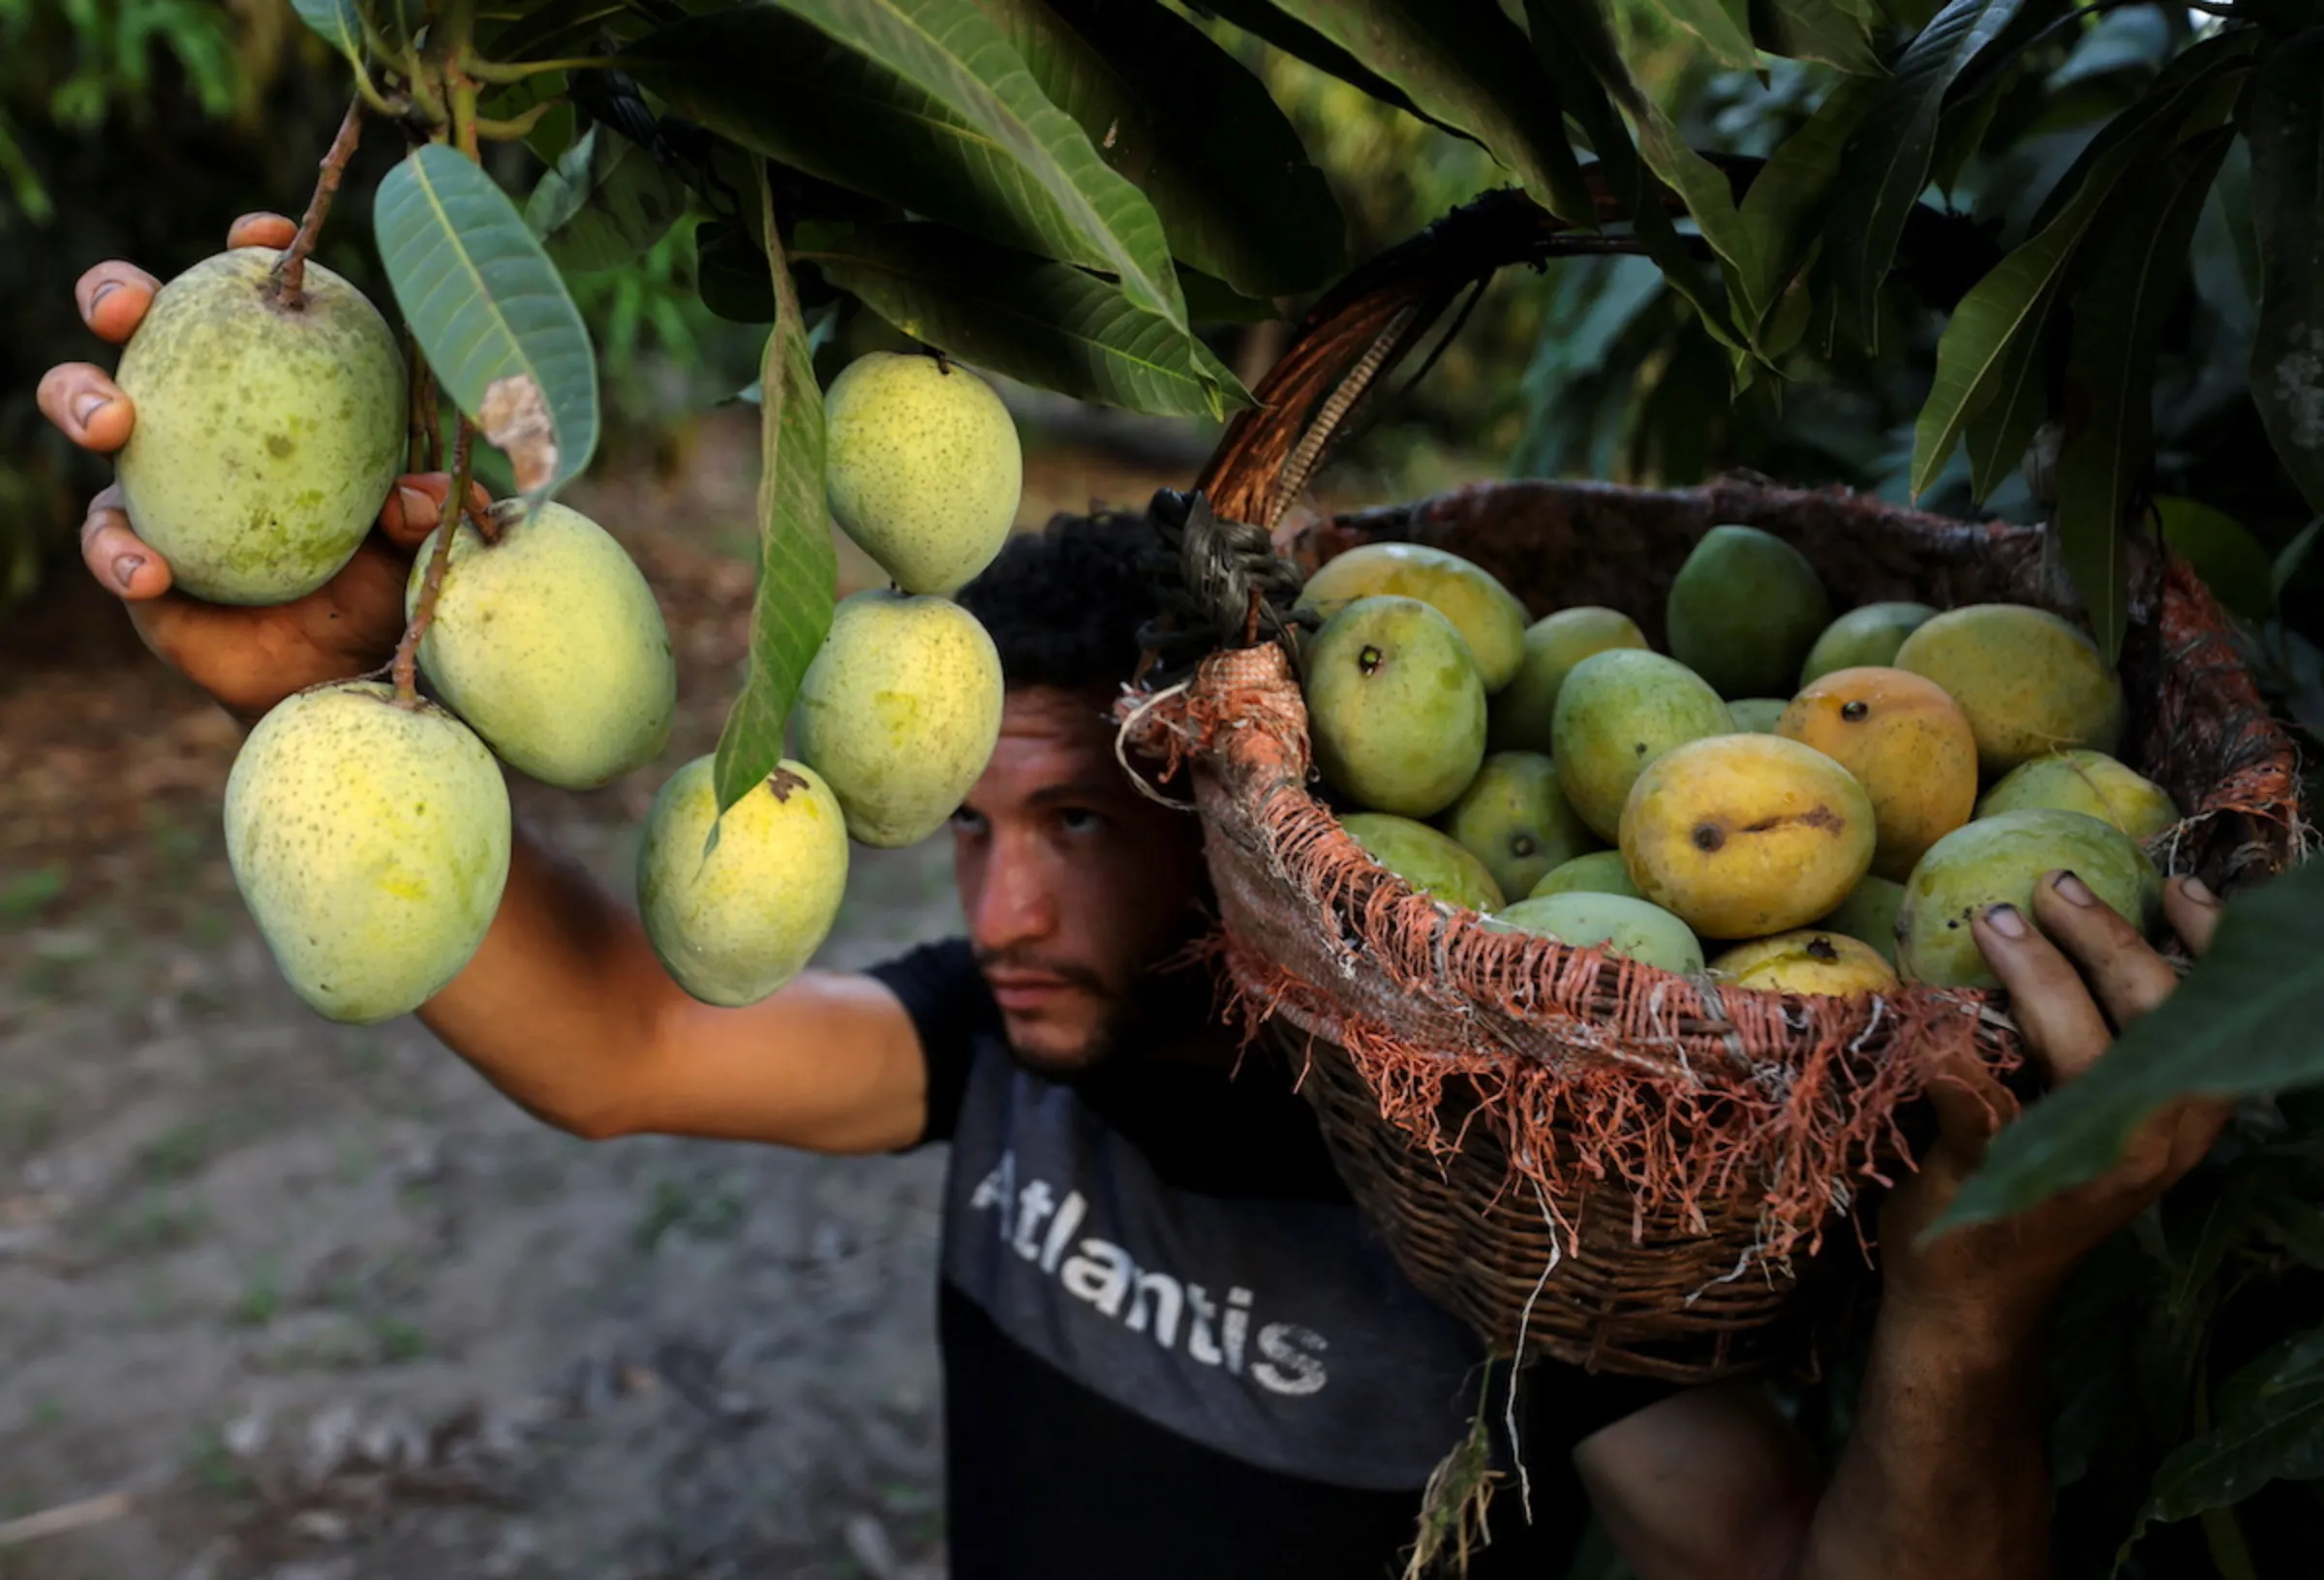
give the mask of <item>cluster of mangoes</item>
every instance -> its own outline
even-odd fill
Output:
[[[433,613],[415,655],[433,701],[371,677],[325,684],[290,696],[259,721],[237,757],[226,791],[226,833],[234,877],[288,980],[327,1018],[368,1022],[411,1011],[443,988],[474,955],[499,905],[511,856],[511,812],[498,760],[560,788],[598,787],[657,758],[669,740],[678,679],[670,640],[651,589],[621,544],[589,518],[562,504],[505,501],[451,525]],[[791,760],[718,818],[708,756],[676,771],[650,813],[637,872],[641,909],[653,945],[687,990],[720,1005],[760,998],[796,973],[830,929],[846,877],[848,839],[897,846],[934,832],[982,770],[997,736],[1002,682],[993,642],[971,616],[945,597],[996,555],[1017,508],[1023,467],[1015,429],[997,395],[972,374],[933,357],[872,353],[844,369],[826,396],[826,486],[833,517],[897,583],[842,602],[799,689]],[[116,374],[138,412],[117,474],[134,529],[170,562],[179,592],[215,603],[268,606],[303,598],[329,584],[356,554],[406,457],[406,371],[394,331],[356,288],[310,260],[302,301],[287,304],[270,277],[276,253],[249,247],[212,257],[161,289]],[[420,547],[406,591],[406,619],[417,613],[444,528]]]
[[[1520,602],[1478,564],[1415,543],[1366,544],[1326,563],[1301,596],[1322,621],[1301,654],[1311,740],[1320,775],[1344,805],[1342,824],[1375,860],[1425,893],[1512,927],[1743,986],[1824,994],[1879,990],[1903,979],[1939,986],[1993,986],[1968,923],[2000,901],[2027,909],[2039,873],[2069,867],[2126,918],[2152,923],[2160,878],[2141,846],[2179,820],[2169,795],[2112,757],[2124,720],[2121,682],[2087,634],[2046,610],[1999,602],[1941,611],[1919,603],[1871,603],[1833,618],[1828,590],[1799,551],[1769,532],[1730,524],[1707,532],[1675,576],[1664,610],[1670,653],[1655,653],[1634,619],[1608,607],[1568,607],[1530,624]]]

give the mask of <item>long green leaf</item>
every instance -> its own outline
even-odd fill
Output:
[[[2034,1103],[1996,1137],[1981,1169],[1965,1184],[1939,1229],[1999,1219],[2099,1177],[2115,1165],[2135,1129],[2165,1104],[2186,1096],[2237,1099],[2324,1082],[2324,952],[2313,943],[2324,928],[2324,862],[2312,862],[2231,901],[2208,956],[2162,1005],[2139,1021],[2079,1079]]]
[[[756,503],[761,532],[759,577],[750,618],[745,681],[723,725],[714,760],[714,782],[720,815],[771,775],[783,756],[785,723],[799,684],[829,630],[834,607],[837,563],[825,498],[825,433],[822,396],[814,376],[807,330],[777,228],[773,199],[762,164],[758,181],[764,249],[771,270],[777,316],[764,351],[759,388],[762,462]]]
[[[1749,10],[1746,0],[1667,0],[1661,9],[1666,16],[1697,37],[1722,65],[1746,70],[1755,69],[1758,61],[1749,26]]]
[[[2066,421],[2055,473],[2056,506],[2051,523],[2063,565],[2085,601],[2095,640],[2110,662],[2118,655],[2126,621],[2128,538],[2152,455],[2154,380],[2163,323],[2186,273],[2186,253],[2205,198],[2233,134],[2223,129],[2184,146],[2135,188],[2096,250],[2099,262],[2076,297],[2074,333],[2066,373]]]
[[[2276,613],[2271,556],[2244,523],[2217,507],[2188,497],[2159,497],[2153,501],[2164,543],[2188,562],[2226,610],[2256,624]]]
[[[1269,297],[1317,288],[1345,268],[1347,257],[1346,223],[1328,181],[1307,156],[1298,134],[1257,77],[1195,27],[1157,5],[1129,6],[1113,0],[1006,0],[1055,14],[1100,53],[1126,83],[1149,129],[1150,159],[1142,173],[1128,171],[1154,203],[1176,257],[1251,296]]]
[[[1074,397],[1158,414],[1222,416],[1225,410],[1214,372],[1196,363],[1187,348],[1199,345],[1131,303],[1116,286],[1086,272],[923,221],[872,228],[797,254],[899,329],[962,359]],[[1249,403],[1230,375],[1225,379],[1237,406]]]
[[[383,178],[375,199],[374,237],[403,316],[444,391],[509,458],[520,488],[531,499],[543,499],[586,468],[598,438],[599,412],[594,357],[587,331],[557,270],[511,201],[478,166],[444,145],[429,144],[413,152]]]
[[[1755,176],[1738,208],[1742,221],[1758,242],[1754,272],[1746,284],[1746,295],[1765,315],[1805,263],[1829,204],[1848,141],[1881,91],[1881,83],[1869,78],[1848,78],[1834,84],[1808,121],[1779,145]]]
[[[1901,55],[1880,100],[1871,107],[1850,142],[1825,245],[1832,265],[1839,331],[1869,347],[1875,343],[1878,289],[1893,259],[1908,216],[1929,178],[1939,120],[1947,89],[1973,56],[2007,24],[2020,0],[1950,0]]]
[[[1372,70],[1322,33],[1279,10],[1272,0],[1205,0],[1204,10],[1214,14],[1246,33],[1301,61],[1357,87],[1371,96],[1432,124],[1445,125],[1422,111],[1400,88]]]
[[[1820,62],[1853,75],[1876,76],[1882,70],[1869,33],[1868,18],[1834,0],[1772,0],[1767,9],[1767,26],[1758,40],[1768,51],[1792,58]]]
[[[2255,83],[2249,113],[2253,212],[2261,269],[2260,312],[2253,337],[2250,377],[2252,396],[2277,453],[2313,509],[2324,513],[2324,27],[2300,34],[2274,49]]]
[[[2046,417],[2049,401],[2049,327],[2059,293],[2044,289],[2019,327],[2011,334],[1999,362],[1986,379],[1990,393],[1966,420],[1961,429],[1970,460],[1972,499],[1980,504],[1989,498],[2010,469],[2018,466]]]
[[[1563,126],[1560,99],[1539,65],[1524,34],[1492,0],[1279,0],[1280,7],[1367,63],[1404,91],[1422,110],[1475,137],[1505,167],[1515,174],[1533,199],[1575,225],[1594,224],[1594,205]]]
[[[562,270],[583,273],[623,267],[653,248],[685,212],[688,198],[683,186],[643,150],[605,127],[592,126],[537,182],[525,209],[525,220]]]
[[[1000,181],[1025,184],[1045,195],[1067,228],[1046,239],[1048,255],[1099,267],[1116,276],[1130,300],[1184,331],[1184,310],[1159,216],[1132,183],[1107,167],[1088,136],[1042,94],[1019,54],[971,0],[774,0],[782,8],[927,94],[965,124],[983,147],[971,156],[993,166]]]
[[[307,26],[359,69],[366,52],[362,17],[356,0],[292,0],[292,9]]]
[[[2142,1524],[2151,1519],[2172,1521],[2239,1503],[2272,1480],[2324,1478],[2324,1329],[2311,1329],[2282,1341],[2240,1370],[2222,1389],[2213,1430],[2174,1450],[2156,1471]]]
[[[2030,359],[2011,360],[2023,335],[2037,334],[2049,314],[2051,297],[2091,225],[2124,178],[2153,159],[2157,142],[2218,125],[2233,106],[2213,93],[2214,86],[2238,67],[2250,43],[2248,38],[2197,46],[2180,57],[2140,101],[2102,130],[2043,201],[2046,216],[2033,236],[2003,258],[1958,302],[1940,343],[1931,392],[1916,419],[1910,487],[1915,495],[1930,485],[1945,464],[1963,429],[2011,378],[2020,393],[2035,368]],[[2013,463],[2019,451],[1998,458],[2002,468]]]
[[[1650,159],[1643,162],[1614,103],[1630,106],[1656,137],[1655,153],[1673,169],[1664,177],[1688,202],[1706,240],[1739,256],[1728,259],[1740,278],[1758,254],[1750,232],[1740,225],[1727,177],[1689,149],[1669,122],[1631,78],[1597,0],[1526,0],[1535,51],[1574,117],[1587,135],[1608,186],[1646,252],[1672,286],[1695,305],[1707,330],[1727,344],[1741,348],[1749,337],[1735,328],[1723,289],[1698,263],[1664,207],[1662,195],[1647,173]]]

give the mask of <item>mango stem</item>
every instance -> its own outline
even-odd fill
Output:
[[[451,477],[433,550],[412,618],[394,654],[392,670],[396,705],[411,711],[417,708],[416,668],[418,648],[433,620],[448,563],[451,544],[461,522],[469,514],[474,427],[464,415],[459,424]]]
[[[340,127],[321,164],[318,182],[295,236],[272,268],[272,289],[277,299],[289,312],[304,311],[304,269],[360,137],[363,104],[360,97],[351,101]]]

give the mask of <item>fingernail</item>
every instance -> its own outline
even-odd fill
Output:
[[[89,303],[89,312],[93,316],[107,296],[119,288],[120,281],[108,281],[101,285],[92,294]]]
[[[138,554],[124,554],[116,557],[112,563],[112,573],[117,584],[125,591],[129,590],[136,572],[145,563],[145,557]]]
[[[94,415],[111,403],[109,398],[101,394],[92,392],[82,397],[75,406],[75,417],[77,424],[84,428]]]
[[[2219,902],[2217,896],[2199,877],[2191,874],[2184,878],[2181,885],[2182,891],[2189,899],[2206,906],[2217,906]]]
[[[427,495],[413,487],[399,484],[397,490],[403,519],[407,528],[413,525],[423,512],[432,517],[435,512],[434,504]]]
[[[2080,907],[2088,907],[2097,903],[2095,895],[2070,869],[2059,873],[2053,882],[2053,888],[2065,900]]]
[[[1987,908],[1983,915],[1990,927],[2002,936],[2011,939],[2023,939],[2027,934],[2027,925],[2023,916],[2015,906],[2005,903],[1998,903]]]

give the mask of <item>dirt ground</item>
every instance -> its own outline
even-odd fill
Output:
[[[851,1161],[660,1138],[588,1144],[538,1124],[499,1097],[411,1020],[354,1029],[318,1020],[281,984],[229,882],[216,814],[235,738],[222,716],[145,656],[114,608],[72,574],[0,632],[0,1580],[441,1580],[445,1577],[939,1576],[942,1514],[933,1276],[940,1154]],[[748,418],[729,412],[661,470],[633,466],[573,499],[627,540],[660,596],[681,654],[682,717],[663,764],[587,796],[515,784],[518,815],[627,895],[635,825],[667,769],[713,743],[744,635],[752,465]],[[825,964],[863,965],[957,923],[942,837],[911,851],[860,852]],[[1135,504],[1179,475],[1068,451],[1036,459],[1024,519],[1102,500]],[[50,1512],[79,1528],[39,1536],[22,1522]]]

